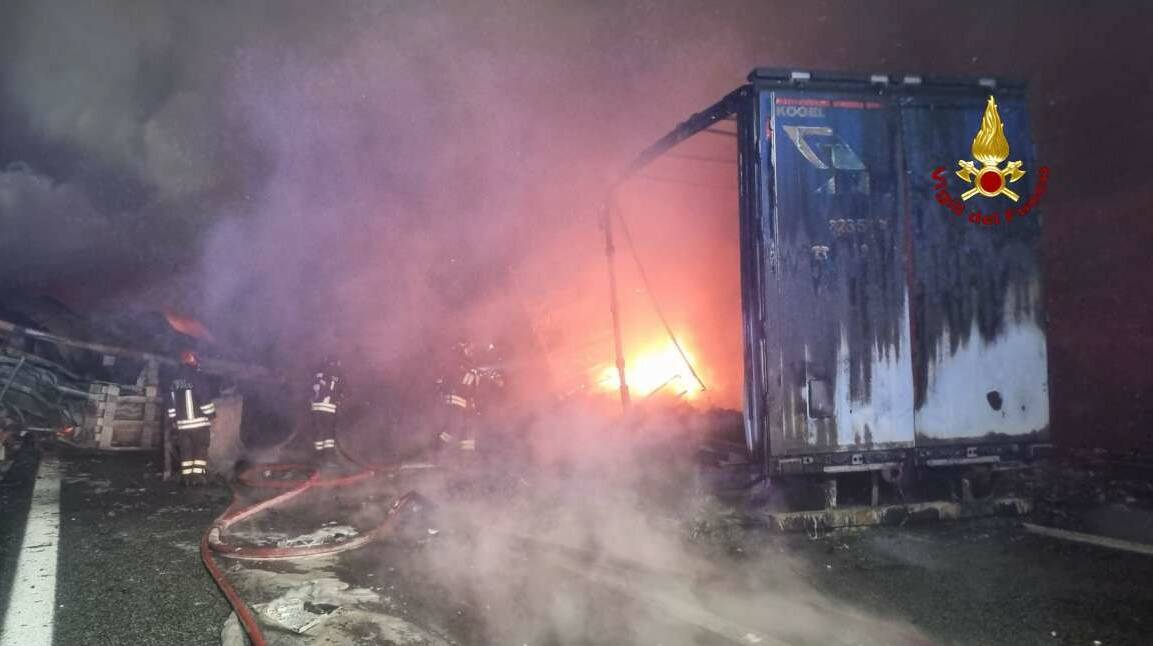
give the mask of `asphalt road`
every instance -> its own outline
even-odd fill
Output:
[[[782,570],[821,596],[821,621],[834,623],[864,616],[908,626],[936,645],[1138,646],[1153,643],[1153,558],[1026,534],[1015,520],[992,519],[959,523],[839,532],[816,537],[771,535],[757,529],[735,528],[704,540],[703,549],[733,579],[697,582],[699,598],[707,604],[720,586],[739,591],[755,584],[767,589]],[[133,455],[83,455],[59,454],[63,477],[54,645],[216,645],[229,608],[200,564],[196,545],[205,527],[227,503],[227,491],[221,487],[191,492],[161,481],[153,457]],[[345,554],[324,573],[381,592],[387,610],[465,645],[508,643],[494,638],[519,634],[515,626],[477,630],[496,616],[539,626],[541,621],[571,621],[556,600],[581,600],[587,587],[572,577],[547,593],[553,617],[534,613],[533,606],[500,609],[495,595],[428,580],[416,565],[440,558],[437,538],[419,545],[381,544]],[[7,606],[12,576],[18,556],[36,461],[23,454],[0,489],[0,611]],[[627,623],[625,598],[614,593],[583,609],[593,617],[584,642],[559,637],[531,644],[613,643],[603,627]],[[650,644],[644,637],[633,634],[613,644]],[[857,643],[884,645],[863,633]],[[530,589],[516,592],[539,596],[542,591]]]
[[[11,581],[16,568],[24,533],[32,492],[32,485],[37,466],[37,457],[34,450],[28,449],[16,454],[10,469],[0,481],[0,608],[7,609],[11,590]]]
[[[1153,558],[1027,534],[1013,521],[991,519],[916,528],[876,528],[827,536],[797,549],[813,567],[808,570],[817,588],[855,607],[900,618],[916,626],[941,645],[1140,646],[1153,642]]]
[[[195,492],[160,480],[156,461],[148,455],[93,456],[61,454],[62,479],[54,644],[60,646],[219,645],[221,626],[230,610],[198,559],[197,545],[202,531],[227,503],[227,491],[219,487]],[[0,562],[0,596],[6,607],[14,568],[19,554],[35,465],[31,455],[25,455],[25,463],[14,468],[0,494],[0,536],[3,558]]]
[[[695,581],[687,591],[699,602],[750,627],[768,627],[766,633],[795,646],[916,644],[942,646],[1148,646],[1153,640],[1153,557],[1028,534],[1017,519],[992,518],[930,525],[843,530],[818,536],[771,534],[759,529],[737,528],[703,548],[720,574]],[[492,616],[510,617],[534,599],[507,600],[485,588],[427,582],[422,571],[411,566],[412,556],[394,546],[381,545],[347,556],[344,578],[354,584],[392,580],[409,613],[450,617],[460,636],[470,633],[469,619],[487,633],[505,637],[516,632],[487,626]],[[617,621],[624,631],[638,623],[635,616],[617,616],[627,605],[606,598],[592,614],[598,622]],[[515,557],[508,566],[487,566],[504,579],[500,586],[519,585]],[[560,643],[614,644],[590,630],[579,634],[590,640]],[[452,558],[452,548],[439,557],[433,545],[421,563]],[[563,595],[555,589],[528,584],[532,594]],[[572,585],[571,577],[555,577],[559,588]],[[506,639],[474,641],[464,643],[523,643]],[[534,607],[544,614],[551,604],[536,599]],[[547,576],[534,564],[529,579]],[[640,640],[622,643],[658,643]]]

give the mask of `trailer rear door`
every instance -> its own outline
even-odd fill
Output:
[[[963,215],[955,215],[936,201],[935,168],[943,168],[948,193],[956,200],[968,186],[956,176],[958,158],[972,160],[970,149],[985,110],[988,93],[976,91],[962,95],[918,95],[904,98],[901,116],[904,151],[907,162],[912,264],[911,279],[913,322],[915,422],[918,447],[1043,440],[1048,428],[1048,395],[1046,349],[1039,263],[1040,215],[1036,210],[1006,222],[1005,211],[1022,205],[1033,192],[1038,172],[1030,141],[1023,95],[996,91],[998,110],[1010,148],[1008,161],[1022,160],[1026,175],[1010,185],[1020,198],[977,196],[964,201]],[[998,214],[999,223],[975,224],[968,220],[971,213]]]
[[[771,199],[764,202],[771,211],[761,216],[772,221],[775,274],[764,292],[770,316],[765,329],[770,371],[780,378],[769,380],[773,402],[768,406],[770,451],[775,456],[912,447],[914,440],[914,399],[902,208],[899,110],[889,99],[835,92],[763,91],[761,97],[762,138],[772,142]]]

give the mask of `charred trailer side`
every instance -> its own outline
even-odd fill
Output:
[[[846,76],[755,70],[735,107],[740,126],[742,294],[744,324],[746,441],[769,475],[881,472],[892,477],[906,467],[953,467],[1022,459],[1048,440],[1049,415],[1046,348],[1039,259],[1040,213],[1035,206],[1017,217],[1041,178],[1028,132],[1024,87],[987,79],[953,80],[881,75]],[[1001,196],[961,200],[967,186],[956,174],[959,159],[967,159],[990,96],[995,96],[1012,161],[1020,160],[1026,174],[1011,184],[1020,201]]]

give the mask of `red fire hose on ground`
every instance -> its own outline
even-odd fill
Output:
[[[367,467],[350,460],[362,469],[351,475],[322,479],[316,469],[308,465],[290,464],[259,465],[242,471],[236,479],[240,484],[256,489],[283,489],[282,493],[253,504],[242,503],[234,486],[230,505],[213,523],[200,540],[200,555],[207,570],[236,613],[253,646],[267,646],[263,633],[255,617],[214,559],[214,553],[227,558],[250,560],[279,560],[330,555],[357,548],[386,535],[392,528],[394,518],[416,494],[410,491],[397,498],[390,507],[383,521],[376,527],[352,539],[327,545],[293,548],[271,547],[247,547],[231,545],[225,541],[226,531],[232,526],[268,510],[284,504],[312,489],[345,487],[361,483],[378,476],[392,474],[402,469],[401,465]],[[273,479],[272,474],[307,473],[304,479]]]

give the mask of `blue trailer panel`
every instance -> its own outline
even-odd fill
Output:
[[[902,225],[898,113],[889,100],[843,93],[783,91],[764,91],[760,97],[765,146],[772,150],[772,200],[765,200],[760,212],[772,220],[774,263],[765,299],[771,313],[765,333],[780,377],[769,427],[769,448],[773,456],[913,447],[914,437],[914,403],[910,352],[908,296],[903,258],[904,229]]]
[[[640,155],[630,175],[694,135],[735,117],[739,168],[745,435],[749,450],[762,459],[766,473],[835,473],[885,470],[916,463],[931,466],[984,463],[1027,456],[1029,446],[1048,442],[1048,381],[1039,256],[1041,217],[1035,198],[1043,193],[1042,174],[1030,141],[1023,86],[987,79],[952,80],[892,75],[840,75],[754,70],[747,84],[690,118]],[[974,162],[971,147],[992,94],[996,98],[1012,161],[1025,171],[999,174],[1018,199],[1003,194],[960,197],[985,175],[966,176],[962,161]]]

